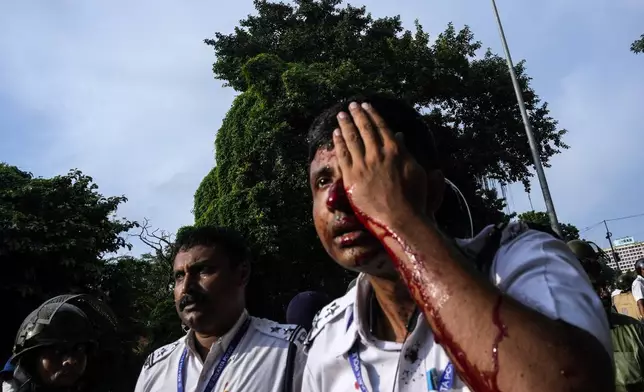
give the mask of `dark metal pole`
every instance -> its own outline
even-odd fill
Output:
[[[618,264],[619,260],[619,256],[616,252],[613,245],[611,238],[612,238],[612,234],[609,230],[606,220],[603,221],[606,229],[606,239],[608,240],[613,256],[613,258],[617,267],[617,269],[619,269],[619,265]]]
[[[506,58],[522,118],[532,154],[533,161],[542,192],[547,211],[552,229],[562,238],[564,238],[558,220],[544,171],[540,158],[539,148],[535,139],[523,98],[522,93],[514,67],[496,4],[495,0],[492,0],[493,7]]]

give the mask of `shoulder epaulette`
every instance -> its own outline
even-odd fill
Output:
[[[259,318],[253,318],[255,328],[260,332],[266,335],[291,342],[300,345],[305,342],[307,333],[303,327],[291,324],[281,324],[271,320]]]
[[[181,339],[169,344],[164,346],[156,350],[147,357],[144,363],[144,369],[148,369],[166,358],[178,347],[181,342]]]
[[[353,304],[356,294],[357,287],[354,287],[342,297],[335,300],[320,310],[313,319],[311,331],[309,333],[307,337],[307,345],[310,345],[318,334],[323,330],[326,324],[344,314],[344,311]]]

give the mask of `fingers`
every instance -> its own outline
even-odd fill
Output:
[[[384,120],[370,104],[366,102],[362,104],[362,107],[367,114],[371,122],[375,128],[378,135],[377,136],[381,141],[383,145],[395,143],[395,137]]]
[[[358,129],[364,145],[364,149],[367,154],[374,153],[379,153],[382,143],[378,131],[372,123],[372,121],[365,110],[365,105],[369,105],[365,103],[359,106],[356,102],[352,102],[349,107],[353,121]]]
[[[379,159],[383,153],[383,147],[398,145],[404,150],[404,142],[399,142],[381,117],[371,105],[365,102],[360,105],[353,101],[349,106],[350,115],[344,112],[338,113],[337,118],[341,129],[334,131],[333,139],[339,159],[343,160],[345,165],[353,165],[364,161],[366,156],[370,156]]]
[[[350,115],[344,112],[340,112],[337,116],[338,122],[340,126],[341,135],[349,153],[353,158],[353,162],[364,155],[365,148],[359,132]]]
[[[334,149],[337,157],[341,172],[346,173],[352,164],[352,158],[347,146],[344,138],[340,129],[335,129],[333,133],[333,137]]]

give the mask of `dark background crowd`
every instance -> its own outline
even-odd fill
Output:
[[[214,75],[239,93],[215,137],[216,164],[195,192],[194,215],[196,225],[212,224],[234,227],[247,237],[253,252],[253,273],[248,295],[250,314],[283,322],[287,304],[296,293],[315,289],[336,297],[344,293],[353,276],[330,261],[315,237],[306,175],[307,157],[305,133],[313,115],[333,101],[360,92],[389,92],[419,107],[435,133],[446,177],[456,184],[467,200],[475,232],[487,224],[513,219],[504,211],[505,199],[489,184],[530,183],[532,160],[504,58],[489,52],[474,56],[483,48],[468,28],[458,31],[451,24],[433,43],[419,24],[412,32],[404,30],[398,17],[373,19],[364,8],[341,6],[337,0],[299,1],[289,5],[256,1],[257,15],[243,20],[233,34],[219,34],[204,42],[215,50]],[[4,301],[0,355],[9,359],[16,330],[26,315],[47,299],[63,293],[90,293],[110,305],[119,320],[122,355],[121,388],[130,391],[145,357],[153,350],[181,336],[183,332],[172,301],[171,246],[173,235],[147,221],[135,222],[115,217],[118,208],[127,198],[102,196],[92,178],[76,170],[53,178],[40,178],[7,164],[0,164],[0,296]],[[544,164],[567,146],[563,140],[566,131],[558,128],[547,107],[531,87],[524,63],[517,63],[517,71]],[[464,202],[449,189],[437,218],[442,228],[453,236],[468,236],[471,230]],[[522,215],[522,219],[547,224],[547,214],[533,211]],[[578,238],[580,232],[572,225],[563,225],[566,239]],[[141,255],[121,256],[134,244]]]

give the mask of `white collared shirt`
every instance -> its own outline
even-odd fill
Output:
[[[378,341],[368,331],[367,310],[370,285],[365,276],[360,274],[356,286],[345,295],[324,308],[316,317],[307,343],[310,347],[304,375],[303,392],[342,392],[358,390],[354,373],[348,362],[348,353],[353,345],[358,342],[363,376],[367,389],[371,392],[415,392],[428,391],[427,372],[434,368],[440,376],[449,363],[449,359],[442,347],[435,343],[431,329],[423,316],[419,315],[416,325],[404,344]],[[597,338],[612,357],[612,345],[609,327],[604,309],[579,262],[564,243],[548,234],[532,230],[520,223],[512,223],[503,231],[500,247],[494,257],[489,276],[490,280],[503,292],[529,307],[553,319],[559,319],[587,331]],[[483,247],[493,227],[489,226],[473,239],[456,241],[466,253],[477,254]],[[470,391],[457,376],[452,391]]]
[[[636,302],[640,300],[644,299],[644,279],[642,276],[638,275],[632,284],[632,294]]]
[[[184,380],[185,392],[203,392],[221,358],[246,319],[250,318],[249,328],[232,354],[212,392],[252,392],[257,391],[282,392],[288,352],[290,344],[294,343],[296,347],[293,376],[293,392],[300,392],[303,368],[307,358],[302,347],[307,333],[303,328],[293,325],[279,324],[270,320],[255,318],[244,312],[232,329],[212,345],[206,358],[203,363],[194,345],[194,334],[191,330],[187,335],[176,341],[155,351],[146,359],[134,392],[177,392],[178,371],[180,359],[185,349],[187,353],[184,365]]]

